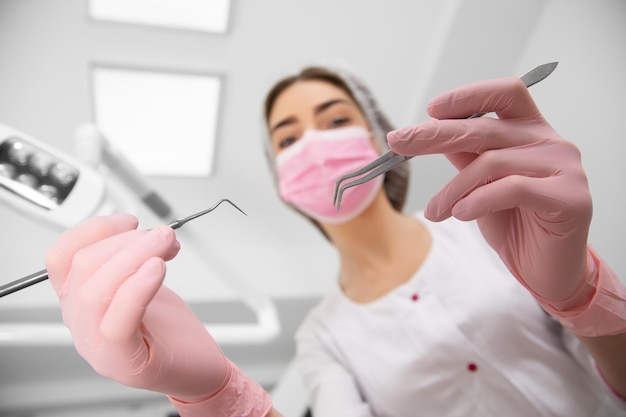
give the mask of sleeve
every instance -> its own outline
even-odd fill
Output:
[[[606,395],[607,399],[616,410],[620,410],[620,415],[626,415],[626,400],[620,396],[618,396],[604,380],[597,367],[593,358],[584,348],[578,339],[575,334],[562,327],[561,336],[562,341],[565,348],[581,367],[594,379],[601,385]]]
[[[178,400],[170,396],[168,398],[181,417],[196,417],[213,416],[234,417],[238,416],[257,417],[262,417],[267,416],[272,409],[272,402],[269,394],[255,381],[246,375],[233,363],[227,359],[230,370],[228,377],[223,386],[218,392],[203,401],[195,403],[186,403]]]
[[[296,335],[297,353],[297,360],[303,378],[303,382],[309,393],[313,417],[374,417],[369,406],[362,397],[354,377],[323,344],[309,326],[304,325]]]
[[[626,332],[626,288],[606,262],[598,255],[592,247],[588,245],[588,276],[586,281],[571,298],[580,297],[582,293],[586,295],[577,305],[566,310],[561,310],[551,302],[546,300],[529,290],[548,313],[559,320],[564,326],[576,334],[591,337],[609,335],[614,335]],[[568,300],[563,300],[557,304],[562,304]]]

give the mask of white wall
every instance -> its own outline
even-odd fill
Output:
[[[579,146],[582,152],[582,161],[587,173],[594,202],[594,214],[589,240],[626,283],[626,257],[624,253],[626,246],[626,200],[624,183],[626,179],[626,135],[623,124],[626,111],[626,2],[619,0],[586,1],[580,0],[550,0],[547,5],[525,50],[520,52],[518,74],[537,63],[559,60],[559,65],[550,78],[532,88],[532,93],[545,117],[561,135]]]

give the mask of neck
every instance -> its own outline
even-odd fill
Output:
[[[336,225],[332,224],[323,226],[342,258],[361,258],[365,255],[387,256],[392,244],[398,239],[397,229],[404,223],[407,216],[393,209],[389,202],[381,192],[366,210],[356,218],[346,223]]]
[[[370,206],[361,215],[347,223],[336,225],[322,225],[338,250],[340,258],[340,283],[346,294],[360,294],[350,298],[362,300],[375,298],[388,290],[390,286],[406,281],[418,268],[430,247],[430,237],[424,226],[415,218],[397,211],[392,207],[383,190]]]

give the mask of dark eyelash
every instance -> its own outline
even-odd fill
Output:
[[[280,141],[278,145],[280,149],[283,149],[289,146],[294,143],[297,139],[294,137],[288,137]]]
[[[350,119],[346,117],[341,117],[343,118],[337,118],[332,120],[331,123],[332,124],[342,124],[346,123],[350,121]]]

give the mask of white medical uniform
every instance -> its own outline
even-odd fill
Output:
[[[530,294],[511,275],[497,255],[484,240],[475,222],[463,222],[453,219],[438,223],[428,222],[419,212],[417,217],[426,225],[432,236],[432,248],[423,264],[410,280],[379,299],[365,304],[354,303],[344,295],[337,284],[308,315],[296,334],[298,361],[309,393],[314,417],[416,416],[439,417],[528,417],[535,416],[590,417],[626,416],[626,406],[614,396],[601,380],[592,361],[572,334],[564,330],[558,322],[546,314]]]

